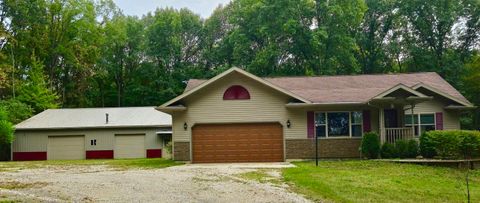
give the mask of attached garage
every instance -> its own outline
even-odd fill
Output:
[[[211,163],[234,162],[280,162],[284,161],[283,132],[282,126],[278,123],[247,123],[245,124],[213,124],[197,125],[192,128],[192,154],[194,163]]]
[[[145,145],[145,136],[144,134],[140,134],[138,135],[115,135],[115,142],[114,157],[115,159],[130,158],[145,158],[146,156]]]
[[[47,157],[48,160],[72,160],[85,159],[85,140],[83,135],[81,136],[48,136]]]

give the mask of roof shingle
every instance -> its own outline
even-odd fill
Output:
[[[470,103],[466,98],[440,76],[434,72],[426,72],[424,73],[383,74],[371,75],[358,75],[336,76],[297,77],[268,77],[263,79],[277,86],[315,103],[329,103],[352,102],[358,102],[360,103],[367,102],[372,98],[393,87],[399,84],[403,84],[407,86],[412,87],[420,83],[425,84],[441,91],[463,102]],[[207,80],[190,79],[184,92],[186,92],[190,90],[206,81]]]

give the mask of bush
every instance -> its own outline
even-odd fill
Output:
[[[430,158],[437,155],[441,158],[446,159],[471,158],[478,157],[480,154],[480,131],[449,130],[443,131],[430,131],[425,133],[420,139],[420,151],[424,157]]]
[[[383,144],[381,151],[381,154],[382,158],[415,158],[418,154],[419,149],[418,146],[418,142],[415,140],[398,140],[393,144],[387,143]]]
[[[408,140],[407,145],[407,151],[405,153],[406,157],[409,158],[416,158],[418,155],[419,148],[418,143],[417,141],[412,139],[413,140]]]
[[[399,140],[395,142],[395,147],[398,153],[398,157],[401,158],[407,158],[408,144],[409,143],[405,140]]]
[[[420,150],[420,154],[425,158],[432,158],[437,155],[436,153],[434,139],[431,133],[423,133],[420,137],[419,142],[420,140],[420,146],[419,144]]]
[[[370,133],[365,133],[362,139],[361,146],[361,153],[366,157],[370,159],[374,159],[378,158],[380,150],[380,143],[379,138],[377,134],[373,132],[368,132]]]
[[[381,148],[381,157],[387,159],[392,158],[396,158],[398,157],[398,153],[394,145],[390,143],[384,143]]]
[[[0,144],[9,144],[13,142],[14,134],[14,128],[12,124],[6,120],[0,120]]]

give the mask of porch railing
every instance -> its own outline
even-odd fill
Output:
[[[413,132],[411,127],[407,127],[409,128],[386,128],[385,131],[385,141],[388,143],[394,144],[396,141],[400,140],[404,140],[413,139],[414,137]]]

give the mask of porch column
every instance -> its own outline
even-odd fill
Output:
[[[384,114],[384,110],[385,109],[381,108],[379,110],[379,119],[380,141],[381,144],[385,143],[385,127]]]
[[[411,122],[412,122],[411,124],[412,132],[411,134],[412,138],[415,137],[415,130],[414,115],[414,111],[415,105],[413,102],[411,105]]]

